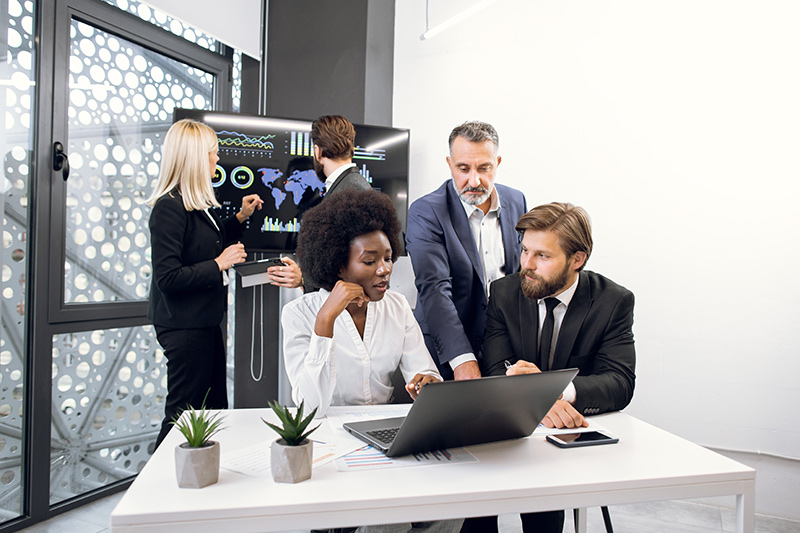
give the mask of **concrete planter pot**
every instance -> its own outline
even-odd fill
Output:
[[[219,443],[215,441],[209,441],[207,446],[196,448],[190,447],[187,442],[175,447],[175,464],[177,481],[180,488],[202,488],[217,483],[219,477],[220,451]]]
[[[311,478],[313,451],[313,442],[307,438],[303,443],[297,446],[288,446],[285,440],[281,438],[273,442],[271,446],[271,471],[274,481],[282,483],[297,483]]]

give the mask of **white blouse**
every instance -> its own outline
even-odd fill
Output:
[[[380,301],[368,303],[364,336],[362,340],[349,313],[345,310],[335,320],[333,338],[321,337],[313,333],[317,315],[330,293],[325,290],[304,295],[284,306],[281,319],[284,335],[284,358],[286,370],[293,389],[292,395],[296,405],[305,400],[306,412],[318,407],[317,416],[324,415],[330,405],[363,405],[388,403],[394,390],[391,384],[392,375],[398,367],[407,383],[418,373],[432,375],[442,379],[425,345],[421,331],[404,296],[388,290]]]

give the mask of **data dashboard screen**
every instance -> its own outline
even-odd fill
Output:
[[[221,205],[220,215],[224,218],[239,211],[242,197],[256,192],[264,201],[263,207],[247,220],[242,240],[248,252],[290,252],[294,250],[304,211],[317,204],[324,191],[324,180],[318,177],[313,167],[313,145],[310,138],[311,121],[266,117],[234,113],[184,109],[174,110],[173,121],[189,118],[205,123],[215,131],[219,145],[219,160],[212,182]],[[377,126],[354,124],[356,132],[354,162],[360,172],[374,188],[390,196],[396,208],[404,229],[406,225],[408,197],[409,130]]]

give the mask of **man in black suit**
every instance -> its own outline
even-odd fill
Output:
[[[354,153],[355,130],[352,124],[345,117],[338,115],[326,115],[320,117],[312,123],[311,135],[314,151],[314,168],[320,180],[325,181],[325,195],[348,189],[368,190],[372,187],[358,171],[352,160]]]
[[[350,189],[368,190],[372,187],[357,169],[356,164],[352,162],[355,146],[355,129],[351,122],[341,115],[322,115],[312,123],[311,136],[314,153],[314,169],[319,179],[325,183],[325,188],[321,195],[303,202],[302,212],[319,204],[324,198],[341,191]],[[293,259],[284,256],[284,266],[277,266],[268,268],[268,276],[274,285],[289,288],[299,287],[303,282],[301,269]]]
[[[568,428],[588,425],[583,416],[619,410],[627,406],[633,395],[635,380],[635,353],[632,329],[634,298],[630,291],[597,273],[582,270],[593,250],[589,215],[581,208],[565,203],[552,203],[536,207],[521,217],[515,228],[522,234],[521,271],[492,283],[488,309],[482,364],[482,375],[510,375],[568,368],[579,368],[578,375],[551,409],[543,421],[547,427]],[[551,512],[522,515],[523,530],[527,532],[562,532],[564,511]],[[506,362],[514,364],[506,370]]]

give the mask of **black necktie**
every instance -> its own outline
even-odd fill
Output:
[[[554,326],[554,309],[561,302],[556,298],[550,297],[545,299],[545,304],[547,310],[541,333],[539,351],[539,356],[540,370],[545,371],[551,369],[552,365],[551,345],[552,341]]]

